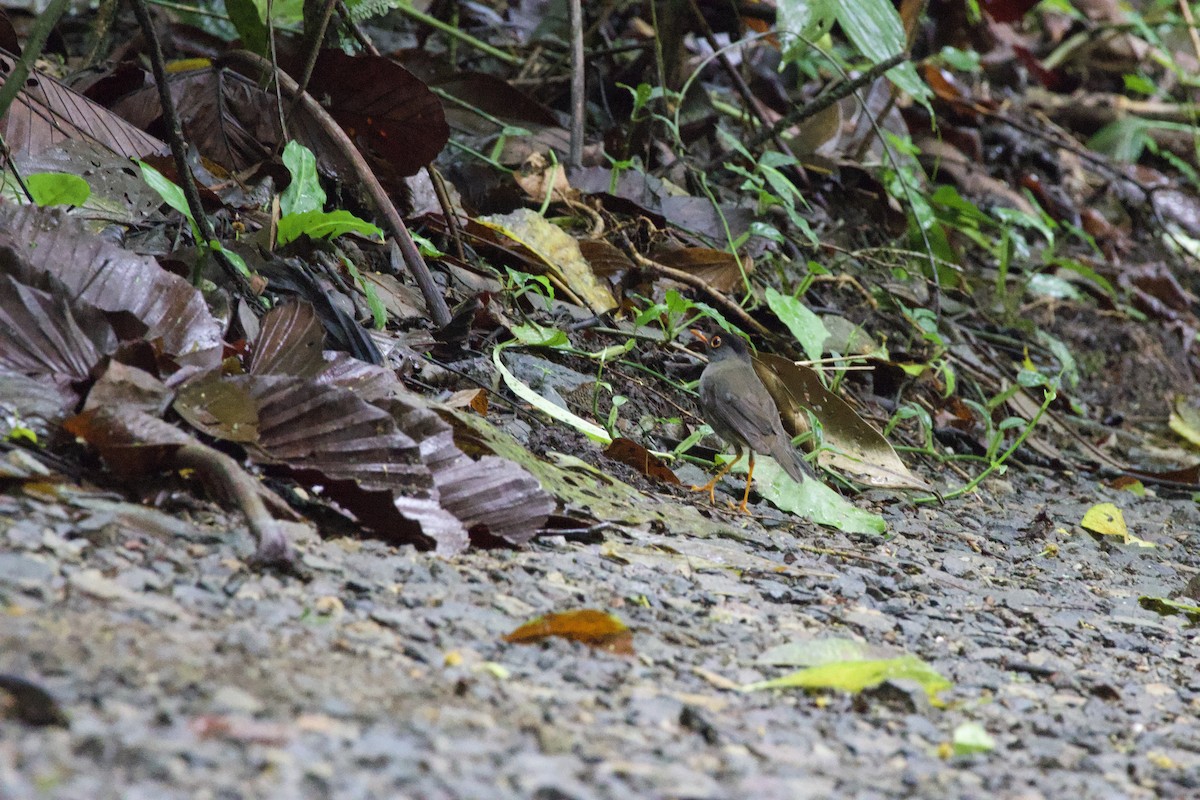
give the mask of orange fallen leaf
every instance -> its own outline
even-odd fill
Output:
[[[632,633],[626,625],[613,615],[595,609],[582,609],[572,611],[553,613],[535,619],[519,627],[505,636],[503,640],[510,643],[529,644],[554,636],[565,638],[620,655],[633,655]]]
[[[679,479],[661,460],[642,445],[632,440],[625,438],[617,438],[604,451],[604,455],[634,468],[642,474],[662,483],[680,485]]]

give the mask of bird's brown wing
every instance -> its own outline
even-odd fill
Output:
[[[729,439],[729,433],[734,433],[755,452],[770,455],[797,481],[801,481],[806,474],[811,475],[811,470],[791,444],[790,438],[784,431],[777,406],[751,367],[738,364],[736,369],[727,373],[724,380],[704,380],[702,375],[700,394],[706,417],[713,429],[724,438]]]

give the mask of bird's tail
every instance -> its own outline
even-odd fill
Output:
[[[773,447],[770,454],[779,465],[797,482],[802,482],[807,477],[815,478],[815,475],[807,462],[786,438],[781,437]]]

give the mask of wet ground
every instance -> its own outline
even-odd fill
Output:
[[[681,509],[679,527],[615,527],[586,542],[551,537],[520,551],[477,551],[449,560],[376,542],[341,539],[300,543],[306,579],[247,567],[253,544],[237,523],[201,506],[153,513],[104,496],[29,488],[0,495],[0,672],[25,678],[49,692],[69,719],[69,727],[23,723],[13,701],[0,725],[0,798],[601,798],[1200,798],[1200,648],[1186,618],[1143,610],[1138,597],[1194,595],[1200,563],[1200,514],[1191,499],[1144,498],[1040,474],[1012,473],[972,497],[941,507],[885,506],[890,538],[844,536],[758,508],[768,526],[692,504],[720,524],[697,527],[685,502],[645,496],[646,505]],[[760,662],[760,655],[781,643],[845,637],[924,659],[954,684],[934,706],[923,691],[900,680],[863,693],[741,692],[739,686],[790,671]],[[559,638],[532,645],[505,644],[501,636],[538,614],[577,608],[610,610],[634,630],[635,657],[615,655]],[[1088,533],[1077,525],[1087,507],[1104,500],[1121,506],[1132,533],[1158,546],[1145,549]],[[996,742],[991,752],[955,756],[949,744],[956,727],[977,722]]]

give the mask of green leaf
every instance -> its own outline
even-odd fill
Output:
[[[82,206],[90,196],[90,188],[87,182],[78,176],[66,173],[48,172],[30,174],[25,179],[25,184],[34,203],[39,206],[53,206],[57,205],[74,206]]]
[[[801,57],[807,45],[800,37],[811,40],[822,36],[829,31],[837,17],[838,0],[779,0],[777,6],[777,30],[784,35],[785,60],[794,61]]]
[[[510,329],[513,336],[521,345],[556,348],[569,346],[569,341],[566,334],[562,331],[557,329],[543,326],[533,322],[527,324],[514,326]]]
[[[995,741],[979,723],[973,722],[966,722],[956,727],[952,735],[953,751],[954,755],[965,755],[990,752],[995,749]]]
[[[817,523],[847,532],[878,535],[886,532],[886,524],[882,517],[859,508],[818,480],[807,479],[800,483],[795,481],[768,456],[756,456],[755,463],[754,484],[760,494],[781,510],[792,513]],[[745,461],[734,468],[735,472],[746,472]]]
[[[1030,277],[1027,285],[1028,291],[1032,294],[1058,299],[1077,301],[1085,300],[1085,295],[1069,281],[1056,275],[1052,275],[1045,273],[1036,273]]]
[[[213,240],[207,244],[214,251],[222,252],[227,260],[244,276],[250,278],[252,274],[242,257],[238,254],[228,249],[223,247],[219,241]]]
[[[386,307],[379,296],[374,284],[364,278],[352,261],[342,256],[341,261],[352,278],[363,292],[372,315],[374,328],[382,331],[386,325],[388,317]]]
[[[841,638],[827,638],[788,642],[774,647],[758,656],[756,663],[782,666],[803,667],[813,667],[832,663],[868,660],[878,648],[856,640]]]
[[[1150,124],[1145,120],[1135,116],[1126,116],[1104,127],[1090,138],[1087,144],[1088,148],[1099,153],[1108,155],[1118,161],[1133,163],[1140,159],[1149,137]]]
[[[1126,74],[1123,77],[1125,87],[1127,91],[1141,94],[1149,96],[1155,94],[1157,90],[1155,85],[1146,77],[1142,75],[1132,74]]]
[[[443,258],[446,254],[434,245],[432,241],[425,237],[415,232],[410,231],[410,236],[417,245],[422,257],[434,259]]]
[[[800,344],[809,360],[815,361],[821,358],[824,343],[829,337],[829,332],[821,319],[798,299],[783,294],[768,286],[766,293],[766,300],[770,308]]]
[[[338,210],[333,212],[311,211],[289,215],[281,218],[278,225],[277,240],[279,245],[285,245],[305,234],[314,239],[323,238],[332,238],[352,232],[356,232],[369,236],[382,236],[382,230],[373,224],[365,221],[344,210]]]
[[[167,178],[159,171],[150,165],[138,160],[137,163],[141,172],[142,179],[162,198],[163,202],[183,215],[190,223],[194,239],[200,243],[199,229],[186,200],[182,188]]]
[[[874,63],[880,63],[908,48],[903,26],[898,13],[890,0],[847,0],[836,4],[838,22],[848,38],[860,52]],[[912,63],[907,61],[890,70],[887,75],[897,86],[919,102],[927,103],[931,93],[928,87],[919,77]]]
[[[282,154],[282,159],[291,176],[291,182],[280,196],[280,208],[282,216],[323,210],[326,200],[326,194],[320,184],[315,156],[307,147],[293,140],[288,142]]]
[[[262,56],[268,56],[268,30],[258,4],[251,0],[225,0],[226,11],[238,34],[242,41],[242,47]]]
[[[1163,597],[1145,596],[1139,596],[1139,604],[1142,608],[1153,611],[1161,615],[1172,615],[1181,613],[1185,615],[1194,623],[1200,623],[1200,606]]]
[[[603,428],[570,412],[537,393],[508,370],[501,359],[501,352],[506,348],[502,345],[493,349],[493,362],[508,388],[518,397],[553,419],[560,421],[574,428],[593,440],[605,445],[611,444],[612,438]]]
[[[888,680],[912,680],[920,684],[932,701],[936,698],[937,693],[952,688],[952,684],[922,660],[914,656],[907,655],[889,659],[873,660],[853,660],[826,664],[797,671],[775,679],[748,684],[740,688],[746,692],[773,689],[801,688],[806,689],[830,689],[855,693],[877,686]]]

